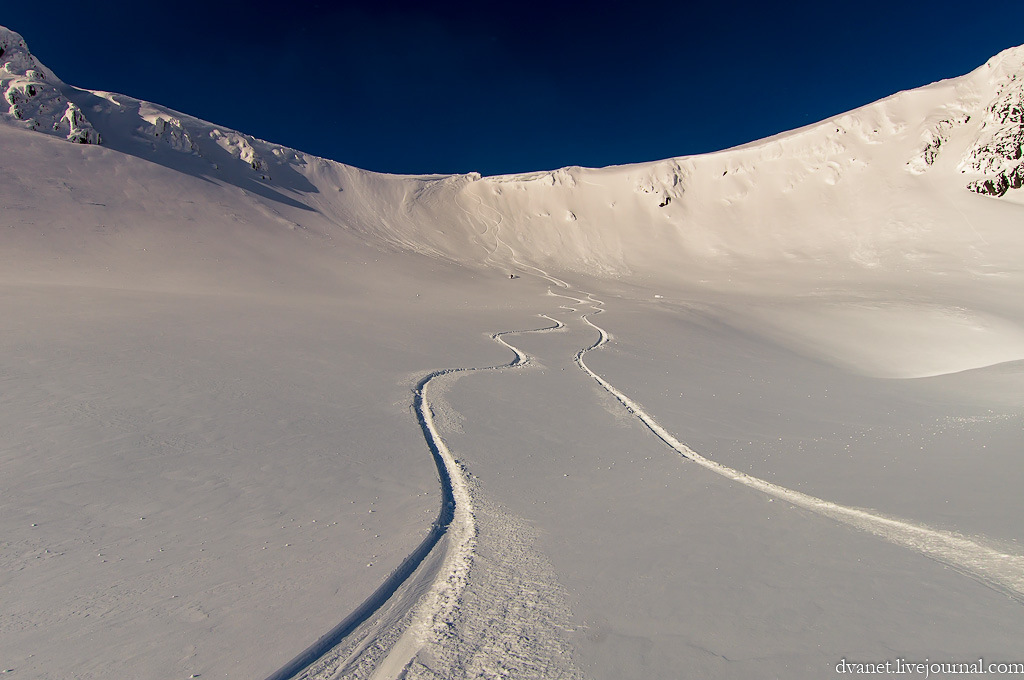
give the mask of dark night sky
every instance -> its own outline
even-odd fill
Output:
[[[902,90],[968,72],[1005,47],[1024,43],[1024,2],[983,4],[946,1],[880,3],[786,2],[625,2],[621,3],[449,2],[186,2],[163,3],[91,2],[18,3],[0,11],[0,23],[22,34],[35,55],[69,84],[130,94],[281,144],[372,170],[403,173],[479,171],[486,174],[643,161],[721,149],[811,123]]]

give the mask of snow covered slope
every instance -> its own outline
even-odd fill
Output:
[[[572,168],[500,177],[382,175],[311,156],[126,95],[76,89],[42,66],[17,34],[0,27],[0,319],[0,433],[0,660],[30,678],[266,677],[355,611],[372,615],[308,677],[676,677],[822,677],[845,655],[1011,659],[1024,621],[1019,595],[1022,378],[1024,338],[1023,48],[1009,49],[968,75],[899,94],[827,121],[719,153],[601,169]],[[452,528],[384,607],[365,606],[448,513]],[[435,458],[459,488],[441,493]]]

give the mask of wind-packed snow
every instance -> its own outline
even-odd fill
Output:
[[[1009,49],[968,75],[897,95],[823,122],[720,153],[602,169],[573,168],[501,177],[380,175],[315,157],[125,95],[82,90],[62,82],[35,58],[15,32],[0,28],[0,319],[0,537],[0,670],[31,678],[483,678],[824,677],[842,660],[1023,661],[1024,597],[1022,402],[1024,395],[1024,174],[1024,48]]]

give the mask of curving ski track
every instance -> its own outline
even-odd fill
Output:
[[[453,610],[459,593],[465,586],[475,546],[476,532],[472,496],[462,469],[437,430],[427,393],[433,380],[446,376],[478,371],[504,370],[529,365],[529,355],[503,339],[506,335],[555,331],[566,327],[560,320],[541,314],[555,325],[530,330],[495,332],[491,338],[516,354],[511,362],[497,366],[443,369],[427,374],[415,385],[413,405],[422,433],[434,459],[442,489],[441,509],[429,533],[392,573],[353,613],[266,680],[292,680],[327,654],[382,609],[447,535],[452,539],[445,552],[442,565],[426,591],[411,606],[411,618],[373,670],[370,680],[391,680],[404,677],[412,661],[439,620],[444,625],[444,609]],[[604,303],[584,291],[585,299],[551,292],[547,294],[591,306],[593,312],[579,316],[583,322],[598,332],[598,340],[574,354],[574,362],[664,443],[686,459],[714,473],[775,498],[884,539],[946,565],[1024,605],[1024,556],[1002,552],[953,532],[936,529],[821,499],[753,476],[701,456],[666,430],[641,406],[587,366],[583,356],[611,341],[608,332],[588,318],[604,312]],[[487,263],[499,264],[493,259],[501,245],[508,249],[512,266],[568,291],[572,286],[539,268],[517,260],[516,253],[498,234],[502,219],[501,211],[491,208],[498,215],[493,224],[478,236],[494,235],[494,247],[489,250],[483,242]],[[329,668],[332,679],[345,675],[344,662],[342,668]],[[479,208],[488,207],[473,194]],[[579,312],[578,308],[563,306],[566,311]],[[468,216],[472,213],[458,205]]]
[[[418,381],[414,389],[413,407],[425,440],[435,462],[441,486],[441,505],[438,516],[427,535],[420,543],[370,596],[342,621],[282,667],[269,676],[265,680],[292,680],[341,643],[382,608],[409,579],[447,533],[455,534],[454,545],[449,546],[441,573],[423,599],[427,601],[426,611],[415,612],[419,623],[437,616],[438,612],[428,610],[440,607],[439,581],[451,581],[453,576],[464,578],[471,560],[475,533],[472,499],[461,467],[448,448],[437,429],[428,397],[431,382],[443,376],[481,371],[504,370],[525,366],[530,363],[529,355],[505,340],[505,336],[516,334],[550,332],[564,328],[563,322],[541,313],[541,317],[552,321],[553,325],[536,329],[507,331],[492,334],[491,339],[512,351],[515,356],[509,363],[494,366],[441,369],[428,374]],[[388,670],[393,669],[399,674],[418,649],[417,634],[423,632],[414,624],[407,628],[391,649],[373,678],[389,675]]]
[[[599,333],[598,340],[575,354],[575,363],[618,401],[660,439],[683,457],[717,474],[778,499],[877,536],[939,562],[1019,602],[1024,605],[1024,556],[1006,553],[953,532],[931,528],[900,519],[883,516],[867,510],[841,505],[772,483],[706,458],[678,440],[638,404],[587,366],[583,358],[586,353],[599,348],[609,342],[609,334],[584,314],[581,319]],[[594,315],[603,313],[603,303],[586,292],[587,300],[548,292],[552,295],[566,298],[582,305],[591,304]]]

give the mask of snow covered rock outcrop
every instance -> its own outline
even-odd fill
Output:
[[[0,87],[5,101],[0,106],[0,117],[29,129],[63,137],[72,142],[87,144],[102,144],[114,150],[174,165],[184,164],[182,169],[199,159],[205,160],[205,168],[232,183],[271,180],[271,168],[277,147],[250,136],[185,115],[156,104],[113,93],[80,89],[64,83],[31,54],[22,36],[0,25]]]
[[[961,169],[970,172],[979,173],[984,176],[969,183],[968,188],[978,193],[1002,197],[1011,188],[1015,189],[1024,186],[1024,84],[1024,48],[1018,47],[1003,52],[985,66],[996,70],[999,75],[997,96],[986,109],[977,139],[962,161]]]
[[[257,142],[256,138],[230,131],[224,131],[215,128],[209,131],[209,137],[220,147],[226,151],[234,158],[246,163],[256,172],[265,173],[269,171],[267,163],[257,152],[254,146]]]
[[[654,195],[658,200],[658,207],[667,207],[673,200],[682,198],[686,176],[686,171],[678,161],[672,160],[665,163],[658,167],[657,171],[648,176],[636,180],[635,185],[638,192]]]
[[[144,102],[140,107],[139,114],[145,123],[136,130],[143,135],[165,144],[174,150],[197,155],[201,155],[198,147],[192,135],[179,118]]]
[[[926,130],[922,135],[923,146],[919,155],[912,159],[908,164],[913,172],[920,174],[934,164],[942,148],[950,139],[952,131],[970,122],[971,118],[969,114],[963,113],[958,115],[942,119],[932,128]]]
[[[86,144],[100,144],[101,137],[79,107],[65,96],[63,83],[32,56],[21,35],[0,26],[0,86],[7,109],[0,113],[21,122],[28,128],[50,134],[63,136],[70,141]]]
[[[148,141],[154,150],[163,147],[179,152],[206,159],[216,170],[226,166],[238,160],[263,179],[270,179],[270,165],[255,148],[262,143],[254,137],[193,119],[148,102],[137,102],[139,119],[132,136]],[[121,109],[133,108],[125,101],[136,104],[119,95],[116,100]]]

